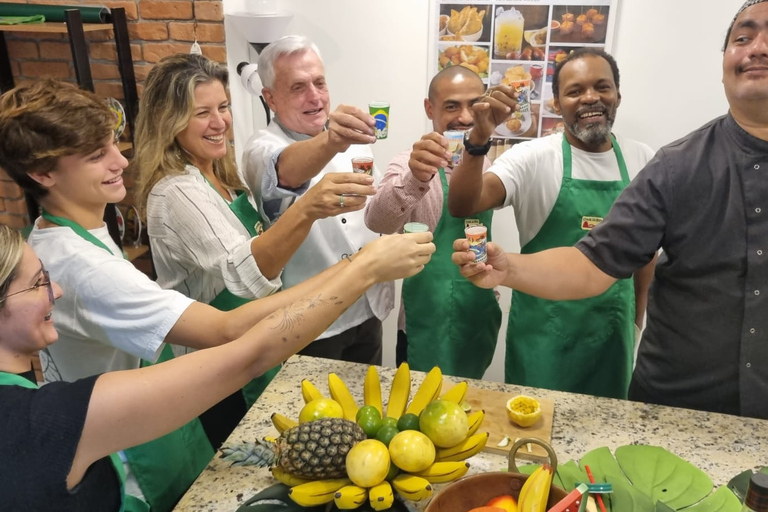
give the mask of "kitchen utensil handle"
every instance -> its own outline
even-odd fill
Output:
[[[557,469],[557,457],[551,445],[541,439],[535,438],[520,438],[514,442],[509,452],[508,459],[508,471],[511,472],[520,473],[520,472],[515,463],[515,456],[517,452],[521,447],[530,443],[536,444],[542,447],[547,453],[549,460],[549,462],[553,469],[553,476]]]

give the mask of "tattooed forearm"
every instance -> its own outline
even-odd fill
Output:
[[[319,293],[316,297],[298,300],[289,306],[273,313],[267,319],[271,321],[277,319],[277,323],[270,328],[282,332],[290,331],[299,326],[304,320],[304,314],[307,310],[322,306],[339,306],[345,302],[337,296],[333,296],[323,299]]]

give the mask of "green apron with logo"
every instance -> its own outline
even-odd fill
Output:
[[[120,489],[121,503],[120,512],[149,512],[149,506],[141,500],[135,497],[125,494],[125,474],[123,464],[120,458],[117,454],[111,454],[110,459],[120,483]],[[0,372],[0,385],[13,385],[30,389],[38,389],[36,383],[31,382],[22,376],[5,372]]]
[[[490,241],[492,210],[478,214],[476,220],[452,217],[448,212],[447,204],[448,184],[443,168],[439,172],[442,188],[444,206],[433,236],[436,251],[430,261],[420,273],[403,281],[402,294],[405,312],[407,343],[407,360],[411,369],[421,371],[428,371],[435,366],[439,366],[443,374],[477,379],[481,379],[493,358],[501,321],[501,312],[493,290],[480,289],[460,275],[459,268],[451,260],[454,240],[464,237],[465,225],[478,222],[487,227]]]
[[[146,500],[153,512],[170,511],[214,456],[214,452],[198,419],[193,420],[174,431],[150,442],[123,451]],[[52,216],[43,210],[42,217],[57,225],[70,227],[73,231],[84,239],[105,250],[112,252],[104,243],[77,223],[65,218]],[[166,344],[160,354],[157,363],[174,358],[170,346]],[[151,362],[141,360],[141,367],[151,366]]]
[[[261,216],[248,200],[247,194],[240,192],[236,198],[229,205],[231,210],[249,233],[252,238],[261,234],[263,225]],[[281,368],[280,364],[243,386],[242,391],[248,410],[252,406]],[[233,294],[225,287],[209,304],[221,311],[230,311],[251,301],[251,299],[244,299]]]
[[[635,299],[632,278],[618,281],[602,294],[589,299],[566,301],[549,301],[514,291],[508,327],[505,364],[505,381],[509,383],[616,398],[626,398],[633,363]],[[572,179],[571,146],[563,134],[563,176],[561,188],[553,210],[536,236],[522,248],[521,254],[530,254],[552,248],[575,245],[590,229],[605,217],[618,196],[630,181],[622,153],[615,138],[611,138],[621,177],[621,181],[598,181]]]

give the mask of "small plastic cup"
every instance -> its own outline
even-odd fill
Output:
[[[481,225],[477,225],[465,229],[465,235],[469,243],[469,248],[475,255],[475,259],[472,263],[487,262],[487,227]]]
[[[351,159],[353,171],[353,173],[361,173],[369,175],[372,175],[373,171],[373,158],[369,157],[356,157]]]
[[[403,229],[404,233],[415,233],[426,232],[430,230],[427,224],[416,222],[410,222],[405,224]]]
[[[448,163],[451,168],[455,168],[463,161],[464,142],[464,131],[447,131],[442,134],[447,139],[448,145],[448,150],[451,154],[450,160]]]
[[[375,128],[375,135],[376,139],[386,139],[388,135],[389,115],[390,104],[386,102],[373,102],[368,104],[370,115],[374,118],[376,123]]]
[[[531,80],[522,80],[513,82],[512,85],[518,94],[517,102],[519,107],[517,111],[521,113],[531,113],[530,99],[532,82]]]

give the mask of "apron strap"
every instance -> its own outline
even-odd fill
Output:
[[[64,217],[54,216],[49,213],[44,209],[42,209],[42,217],[52,223],[62,226],[68,227],[74,231],[78,235],[82,238],[103,249],[114,255],[114,252],[109,247],[87,230],[77,223]]]
[[[565,134],[563,134],[562,144],[563,158],[563,173],[564,179],[570,179],[572,176],[572,157],[571,144],[569,143]],[[621,176],[621,180],[626,186],[630,181],[626,164],[620,147],[613,134],[611,136],[612,148],[616,157]]]

